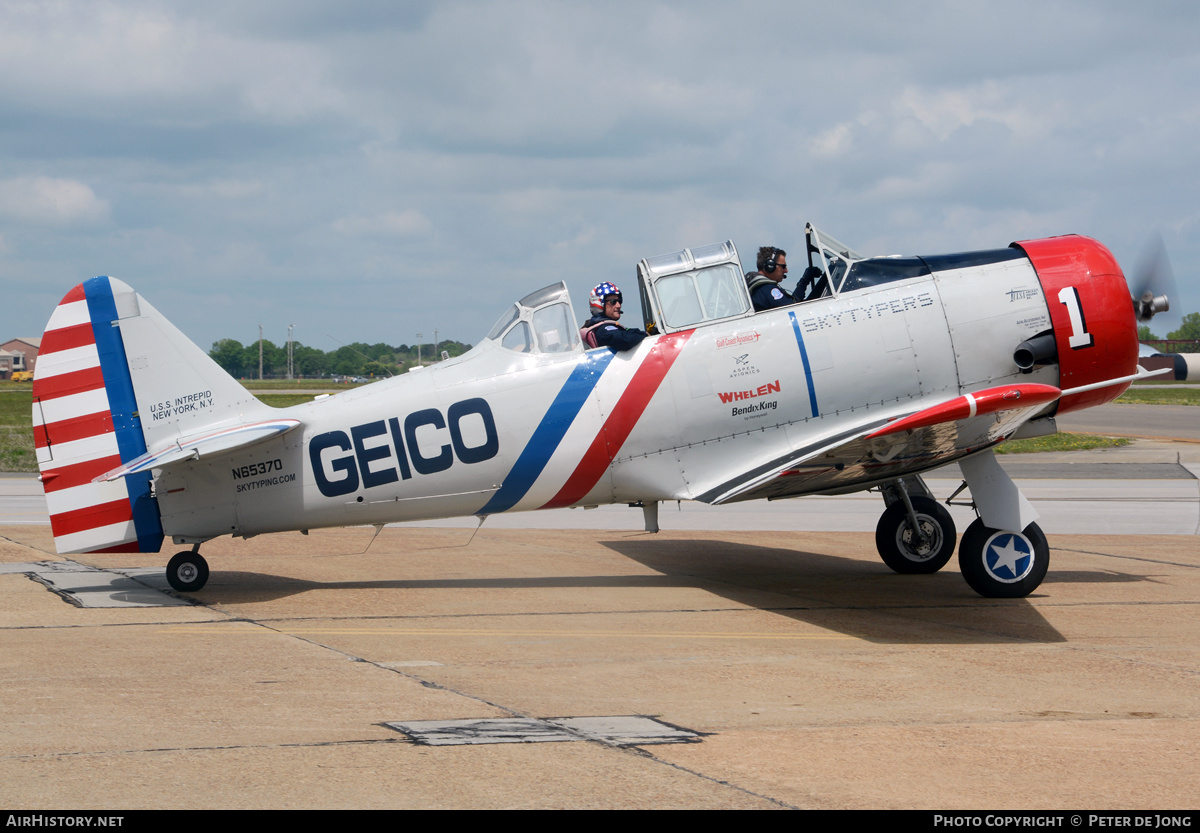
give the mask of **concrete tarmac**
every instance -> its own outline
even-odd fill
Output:
[[[1064,431],[1131,437],[1152,438],[1167,438],[1182,442],[1200,442],[1200,408],[1195,406],[1175,405],[1108,404],[1065,415],[1057,419],[1059,430]]]
[[[206,589],[187,598],[162,591],[163,555],[56,556],[46,521],[0,526],[0,715],[0,805],[10,809],[450,807],[1085,809],[1194,809],[1200,758],[1200,552],[1196,542],[1198,445],[1151,443],[1125,450],[1006,460],[1047,519],[1052,561],[1046,582],[1027,600],[986,600],[973,594],[952,564],[934,576],[896,576],[877,559],[872,531],[882,503],[876,497],[751,504],[716,529],[715,515],[664,511],[659,535],[640,532],[640,512],[624,508],[556,512],[560,528],[530,528],[419,526],[346,529],[208,542],[203,549],[214,572]],[[560,720],[566,731],[547,732],[545,719],[606,718],[601,727],[637,716],[654,718],[662,736],[637,739]],[[1152,516],[1135,534],[1068,531],[1128,513]],[[462,721],[438,729],[459,745],[433,745],[412,727],[419,721]],[[1175,515],[1187,515],[1187,534],[1153,534]],[[786,523],[852,530],[765,528]],[[1103,486],[1121,500],[1092,501]],[[1082,480],[1062,474],[1095,465]],[[0,484],[21,493],[20,477]]]

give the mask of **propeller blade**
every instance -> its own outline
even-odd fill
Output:
[[[1161,235],[1155,232],[1143,247],[1136,264],[1130,283],[1137,321],[1149,320],[1155,314],[1169,309],[1169,297],[1176,294],[1176,286],[1173,272],[1163,239]]]

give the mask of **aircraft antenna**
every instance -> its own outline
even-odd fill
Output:
[[[372,537],[364,549],[361,554],[365,554],[383,530],[385,526],[384,524],[373,524],[375,531]]]
[[[478,515],[478,524],[465,546],[469,546],[477,533],[482,527],[484,523],[490,515]]]

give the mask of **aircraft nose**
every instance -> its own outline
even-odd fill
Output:
[[[1065,390],[1083,387],[1136,373],[1138,347],[1135,314],[1129,299],[1128,286],[1119,265],[1109,250],[1096,240],[1077,235],[1016,242],[1028,256],[1043,288],[1053,331],[1060,372],[1059,387]],[[1058,414],[1108,402],[1120,395],[1128,386],[1127,382],[1070,395],[1059,401]]]

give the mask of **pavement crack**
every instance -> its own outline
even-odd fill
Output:
[[[647,750],[636,747],[623,747],[620,751],[634,754],[659,764],[714,784],[738,791],[746,795],[766,801],[784,809],[798,810],[805,809],[788,803],[779,799],[756,792],[740,786],[727,780],[715,778],[693,769],[673,762],[663,760]]]

